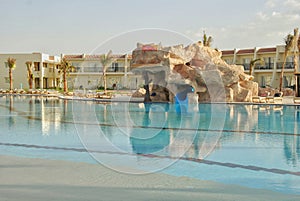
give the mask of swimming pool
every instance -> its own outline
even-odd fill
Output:
[[[116,103],[103,103],[79,101],[62,100],[55,98],[32,96],[1,96],[0,101],[0,146],[1,154],[27,157],[79,161],[90,163],[99,163],[120,172],[136,174],[149,173],[158,171],[177,176],[186,176],[203,180],[210,180],[230,184],[235,184],[255,188],[259,188],[294,194],[300,194],[300,143],[299,134],[300,108],[293,106],[264,105],[224,104],[205,104],[193,105],[183,108],[170,104]]]

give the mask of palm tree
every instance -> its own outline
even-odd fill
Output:
[[[9,70],[9,74],[10,86],[10,90],[13,90],[13,77],[12,72],[16,66],[16,59],[12,58],[9,57],[7,60],[7,62]]]
[[[293,47],[294,59],[294,73],[296,73],[297,72],[299,63],[298,64],[299,56],[299,47],[298,49],[299,45],[299,32],[298,28],[295,28],[294,31]]]
[[[211,47],[211,46],[213,39],[210,35],[208,38],[205,32],[204,30],[203,41],[203,45],[207,47]]]
[[[280,78],[279,90],[282,91],[283,80],[284,70],[286,62],[287,57],[290,52],[295,50],[296,44],[297,46],[298,36],[299,38],[298,28],[295,28],[294,31],[294,35],[290,34],[287,35],[285,39],[285,45],[284,60],[281,71]],[[297,61],[296,64],[298,63]]]
[[[250,66],[249,75],[252,75],[253,73],[253,68],[256,62],[261,61],[259,62],[263,62],[263,60],[259,58],[260,59],[251,60],[250,62]]]
[[[295,88],[295,96],[299,96],[298,83],[298,79],[296,75],[298,71],[299,65],[299,49],[300,51],[299,47],[300,43],[299,36],[299,32],[298,28],[295,28],[294,31],[294,35],[293,46],[294,50],[293,48],[294,58],[293,57],[294,66],[294,72]]]
[[[107,54],[102,54],[100,57],[100,63],[102,64],[103,70],[103,74],[104,90],[104,94],[108,93],[107,92],[107,88],[106,71],[107,69],[116,59],[113,57],[111,49]]]
[[[61,71],[61,72],[63,75],[63,84],[64,88],[63,89],[65,93],[68,92],[67,80],[67,76],[74,68],[69,61],[68,62],[64,56],[61,61],[60,67]]]
[[[32,61],[28,61],[26,62],[27,70],[27,74],[29,89],[32,89],[33,83],[33,64],[32,66],[33,62]]]

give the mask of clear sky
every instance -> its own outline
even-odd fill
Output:
[[[111,48],[115,54],[129,52],[135,48],[137,42],[161,42],[164,46],[182,43],[186,45],[191,42],[201,40],[203,35],[203,30],[214,38],[213,47],[224,50],[225,49],[256,47],[267,47],[285,43],[283,38],[288,34],[293,32],[294,27],[300,27],[300,0],[254,0],[248,1],[238,0],[119,0],[0,0],[0,53],[42,52],[51,54],[92,53],[105,53]]]

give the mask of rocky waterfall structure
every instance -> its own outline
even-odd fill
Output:
[[[164,47],[156,44],[142,44],[138,43],[137,48],[132,52],[131,68],[133,72],[142,74],[145,80],[145,89],[139,92],[145,94],[145,102],[162,102],[166,101],[173,102],[176,95],[181,94],[196,98],[198,102],[247,102],[251,101],[252,96],[258,96],[258,84],[253,81],[253,76],[245,74],[243,65],[230,65],[221,59],[222,54],[220,51],[202,45],[202,43],[196,43],[186,46],[180,45],[168,47]]]

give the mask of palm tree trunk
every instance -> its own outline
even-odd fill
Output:
[[[287,53],[285,53],[284,57],[284,61],[282,67],[280,77],[280,81],[279,88],[280,92],[282,92],[283,82],[283,78],[285,65],[286,63]]]
[[[33,85],[33,80],[32,75],[31,73],[29,80],[29,89],[32,89]]]
[[[107,94],[107,85],[106,74],[106,70],[104,67],[103,71],[103,75],[104,89],[104,94]]]
[[[28,81],[29,89],[32,89],[33,79],[33,75],[29,70],[28,73]]]
[[[147,73],[148,72],[144,72],[144,77],[145,83],[144,88],[146,91],[145,98],[144,96],[144,101],[145,103],[150,102],[151,102],[150,94],[149,83],[149,77]]]
[[[9,68],[9,74],[10,86],[10,90],[13,90],[13,83],[12,70],[13,69]]]
[[[296,77],[295,74],[296,74],[298,69],[298,64],[299,66],[298,62],[299,56],[298,58],[298,53],[294,53],[294,75],[295,87],[295,93],[297,97],[299,92],[298,91],[297,75]]]
[[[67,81],[67,76],[66,75],[67,73],[65,69],[63,72],[64,88],[64,92],[68,92]]]
[[[252,76],[253,72],[253,65],[250,64],[249,75]]]

